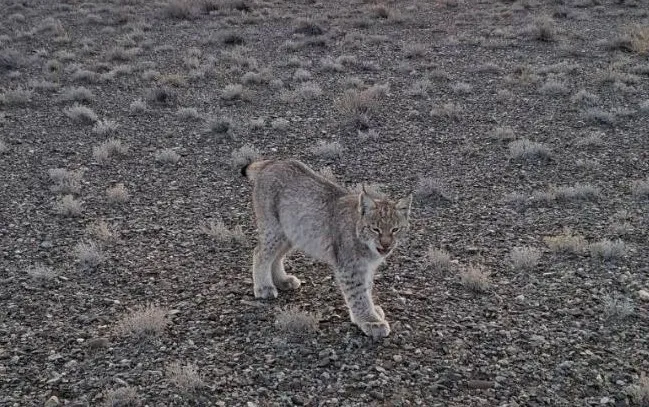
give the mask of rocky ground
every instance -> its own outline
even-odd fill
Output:
[[[0,17],[0,187],[0,406],[269,406],[274,405],[407,406],[529,406],[646,405],[649,401],[649,276],[649,149],[646,136],[649,125],[649,13],[644,1],[576,0],[296,1],[84,1],[6,0]],[[296,253],[286,266],[304,281],[300,290],[265,303],[254,299],[249,269],[255,238],[248,183],[238,175],[235,163],[254,155],[298,158],[347,184],[376,183],[394,197],[415,191],[410,237],[379,271],[374,292],[394,330],[388,339],[374,343],[350,323],[343,300],[327,267]],[[318,324],[301,327],[299,317],[319,316]]]

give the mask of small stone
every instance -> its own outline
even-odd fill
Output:
[[[495,385],[493,381],[483,380],[469,380],[467,383],[467,387],[477,389],[486,389],[491,388]]]
[[[291,401],[296,405],[303,405],[307,404],[307,402],[303,396],[298,395],[294,395],[292,396],[291,397]]]
[[[58,397],[54,396],[52,396],[45,402],[44,407],[55,407],[60,405],[60,403]]]
[[[379,391],[375,390],[371,390],[369,393],[369,395],[373,398],[377,400],[383,400],[385,397],[383,393]]]
[[[609,404],[614,402],[615,401],[610,398],[605,396],[600,399],[600,404],[604,405],[605,404]]]
[[[393,358],[394,362],[399,363],[401,363],[403,361],[403,357],[399,354],[395,354],[394,356],[393,354]]]
[[[640,300],[645,301],[649,301],[649,291],[642,289],[638,291],[638,296]]]
[[[94,338],[92,339],[87,341],[87,345],[89,349],[97,350],[98,349],[105,348],[109,346],[109,342],[107,338]]]

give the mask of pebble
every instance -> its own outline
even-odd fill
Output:
[[[403,361],[403,357],[399,354],[395,354],[394,356],[393,354],[393,358],[394,362],[399,363],[401,363]]]
[[[60,403],[58,397],[54,396],[52,396],[45,402],[44,407],[55,407],[60,405]]]
[[[493,381],[483,380],[470,380],[466,383],[469,388],[480,389],[487,389],[493,387],[495,383]]]
[[[649,301],[649,291],[642,289],[638,291],[638,296],[640,300],[645,301]]]

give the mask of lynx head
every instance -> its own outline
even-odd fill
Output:
[[[412,199],[412,194],[395,202],[387,199],[380,199],[369,195],[364,189],[359,194],[359,198],[358,208],[360,216],[357,226],[358,237],[380,256],[385,257],[391,252],[404,235],[409,225],[408,221]]]

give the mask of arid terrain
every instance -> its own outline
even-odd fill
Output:
[[[3,0],[0,15],[0,406],[529,406],[648,406],[649,400],[649,8],[645,0],[406,0],[402,1],[316,0],[125,0],[91,1]],[[254,299],[250,267],[256,236],[248,183],[237,166],[256,158],[297,158],[352,189],[366,183],[396,198],[414,192],[410,235],[375,276],[375,295],[393,329],[384,341],[371,341],[352,322],[329,268],[296,252],[286,266],[304,282],[300,289],[268,302]]]

